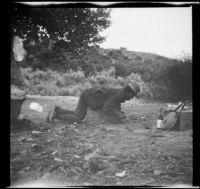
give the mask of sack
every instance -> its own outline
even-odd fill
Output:
[[[179,120],[180,116],[181,113],[184,107],[185,103],[184,102],[180,104],[179,104],[177,108],[175,108],[175,110],[167,114],[162,121],[161,126],[160,126],[162,130],[172,130],[175,126]],[[180,112],[178,112],[176,111],[180,108],[181,106],[181,108]]]
[[[160,126],[162,130],[170,130],[174,127],[178,120],[179,115],[178,114],[177,112],[170,112],[169,114],[165,116]]]

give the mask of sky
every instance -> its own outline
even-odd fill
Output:
[[[101,44],[100,47],[105,48],[114,48],[119,49],[120,47],[124,47],[131,51],[138,51],[155,53],[161,55],[172,58],[179,57],[185,54],[192,55],[192,7],[179,7],[177,8],[112,8],[111,15],[111,26],[102,32],[101,35],[106,36],[106,41]]]

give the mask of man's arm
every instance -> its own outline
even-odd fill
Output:
[[[103,107],[103,110],[106,115],[113,118],[113,119],[120,120],[124,119],[125,118],[125,114],[121,112],[121,97],[116,95],[114,96],[112,96],[108,98]]]

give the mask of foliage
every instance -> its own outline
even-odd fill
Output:
[[[179,63],[175,64],[170,67],[168,67],[167,71],[164,73],[168,76],[169,80],[170,81],[166,82],[166,86],[170,89],[171,96],[173,96],[177,98],[177,100],[185,100],[189,98],[191,101],[192,97],[192,65],[191,60],[188,60],[184,61],[180,61]]]
[[[32,58],[27,59],[25,65],[24,63],[23,67],[31,66],[34,70],[38,68],[39,69],[44,70],[49,69],[56,70],[60,72],[64,72],[71,69],[72,70],[76,71],[81,68],[84,72],[86,76],[87,76],[96,72],[101,71],[104,69],[107,69],[111,67],[110,63],[111,61],[110,57],[100,54],[96,48],[91,48],[86,54],[80,57],[74,56],[72,53],[63,51],[59,52],[54,51],[56,50],[50,49],[48,50],[44,49],[42,50],[36,55]]]
[[[102,72],[97,72],[93,75],[88,78],[88,80],[92,85],[93,86],[103,86],[112,87],[117,85],[118,83],[116,78],[115,80],[115,71],[114,67],[109,68],[111,69],[100,71]]]
[[[12,7],[11,12],[11,24],[12,36],[17,35],[27,40],[25,42],[29,44],[33,42],[40,42],[44,40],[48,41],[49,45],[53,40],[54,44],[53,45],[56,50],[64,49],[70,52],[74,52],[79,53],[83,50],[89,48],[87,47],[95,46],[104,41],[104,37],[100,36],[99,32],[107,28],[111,23],[109,19],[110,15],[110,9],[104,8],[98,8],[94,9],[90,8],[46,8],[38,7],[34,8],[26,7]]]
[[[87,83],[87,82],[83,71],[79,70],[75,72],[71,70],[68,71],[63,73],[55,71],[53,71],[49,69],[45,71],[41,70],[38,69],[34,70],[31,68],[24,68],[23,67],[22,72],[24,76],[24,79],[27,84],[26,86],[27,88],[27,92],[31,94],[50,95],[50,96],[61,95],[78,95],[85,89],[91,85]]]
[[[129,82],[136,81],[142,89],[141,93],[141,97],[146,98],[151,98],[161,100],[169,100],[178,101],[192,98],[192,60],[189,56],[181,60],[174,59],[170,59],[156,55],[154,56],[145,54],[146,59],[142,57],[139,60],[137,52],[132,52],[133,56],[132,58],[131,53],[124,50],[120,58],[115,57],[115,50],[111,50],[92,48],[86,56],[78,57],[73,57],[70,53],[62,52],[64,56],[59,59],[59,52],[56,56],[54,66],[49,58],[49,67],[44,66],[42,70],[36,68],[31,70],[30,68],[23,68],[26,78],[25,82],[30,89],[30,92],[35,94],[68,95],[79,95],[84,89],[88,87],[101,85],[115,87],[122,87]],[[125,60],[123,56],[129,56],[130,60]],[[41,60],[45,65],[48,64],[48,59],[46,62]],[[119,51],[116,51],[118,55],[116,56],[120,56]],[[43,89],[45,90],[39,90],[39,88]],[[43,85],[40,83],[46,83]],[[112,55],[112,57],[108,55]],[[152,57],[152,59],[148,58]]]
[[[66,95],[72,95],[79,96],[86,88],[102,86],[109,87],[124,87],[127,83],[132,82],[137,82],[141,88],[141,96],[145,98],[146,96],[148,99],[150,93],[148,88],[141,78],[140,74],[135,74],[133,73],[127,77],[124,78],[120,76],[116,77],[116,72],[114,67],[111,67],[110,69],[99,72],[95,72],[93,75],[86,77],[82,70],[74,71],[70,70],[64,73],[59,72],[50,70],[44,71],[37,69],[35,71],[31,68],[26,68],[22,69],[22,73],[23,73],[25,81],[27,84],[27,92],[30,94],[35,94],[55,96],[57,95],[61,96]]]
[[[110,57],[100,53],[99,52],[97,48],[91,48],[89,52],[83,56],[82,57],[79,62],[80,62],[79,65],[82,69],[84,72],[86,76],[94,74],[95,72],[99,72],[103,70],[109,69],[111,66],[110,61],[111,63],[111,61]]]

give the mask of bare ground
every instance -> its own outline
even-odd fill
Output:
[[[176,131],[161,131],[156,129],[156,117],[161,104],[136,100],[132,100],[122,105],[122,109],[127,113],[127,121],[123,124],[90,124],[68,125],[64,122],[58,121],[48,124],[44,121],[48,112],[54,103],[64,108],[71,109],[75,108],[77,101],[77,97],[37,97],[34,99],[27,98],[22,107],[22,113],[27,120],[25,123],[11,129],[11,150],[10,154],[11,160],[10,166],[11,176],[11,186],[17,186],[21,185],[32,186],[39,184],[39,186],[73,186],[96,185],[129,185],[138,186],[142,185],[157,186],[166,186],[174,184],[188,184],[192,185],[193,171],[192,161],[193,157],[192,130],[182,132]],[[44,107],[44,111],[39,113],[29,109],[30,102],[37,102]]]

